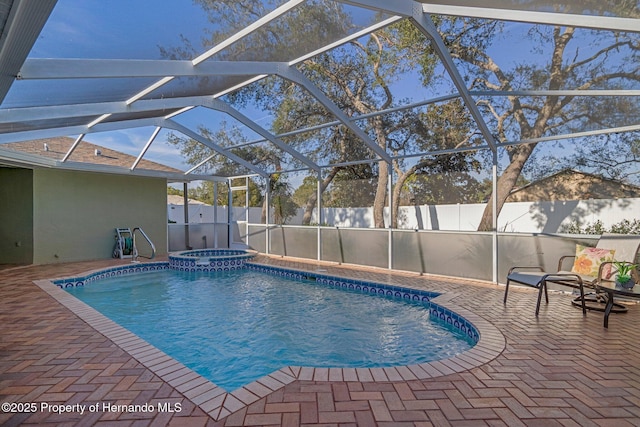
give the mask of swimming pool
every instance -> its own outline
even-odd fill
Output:
[[[477,331],[460,317],[427,302],[437,294],[420,291],[410,291],[398,287],[320,275],[300,274],[291,271],[249,264],[247,269],[238,272],[206,273],[173,271],[162,265],[148,273],[132,274],[123,267],[79,280],[73,279],[56,283],[112,319],[226,390],[233,390],[284,366],[349,367],[378,367],[416,364],[446,358],[465,351],[472,347],[478,339]],[[183,318],[185,313],[195,314],[195,321]],[[434,337],[442,338],[440,344],[434,343]]]

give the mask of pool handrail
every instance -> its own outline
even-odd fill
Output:
[[[150,257],[142,256],[142,257],[150,259],[154,259],[156,254],[156,250],[155,246],[151,240],[146,234],[140,227],[135,227],[132,232],[133,248],[132,263],[138,262],[137,259],[139,255],[136,244],[136,231],[139,231],[140,233],[149,244],[152,252]]]

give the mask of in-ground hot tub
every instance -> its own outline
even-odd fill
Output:
[[[244,267],[245,263],[255,257],[257,252],[248,250],[230,249],[206,249],[202,250],[192,250],[173,253],[169,255],[169,268],[181,271],[226,271],[238,269]]]

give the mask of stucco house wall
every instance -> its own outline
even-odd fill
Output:
[[[33,172],[28,169],[0,167],[0,264],[30,264],[33,258]]]
[[[153,242],[159,255],[167,253],[166,179],[47,169],[35,169],[33,184],[34,208],[33,232],[34,236],[34,249],[33,264],[41,264],[110,258],[112,254],[115,242],[115,227],[141,227]],[[141,254],[145,254],[146,244],[143,239],[138,239],[138,245]]]
[[[2,210],[1,224],[0,263],[9,264],[45,264],[111,258],[113,252],[116,227],[141,227],[153,242],[159,255],[167,254],[167,212],[166,179],[162,178],[118,175],[100,173],[41,168],[33,169],[0,168]],[[138,239],[139,250],[142,255],[151,254],[143,238]]]

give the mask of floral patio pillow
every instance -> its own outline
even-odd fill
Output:
[[[600,266],[603,262],[609,262],[613,261],[615,250],[603,249],[591,247],[587,247],[579,244],[576,247],[576,257],[571,272],[582,275],[597,277]],[[609,278],[611,275],[611,264],[606,264],[603,268],[603,278]]]

